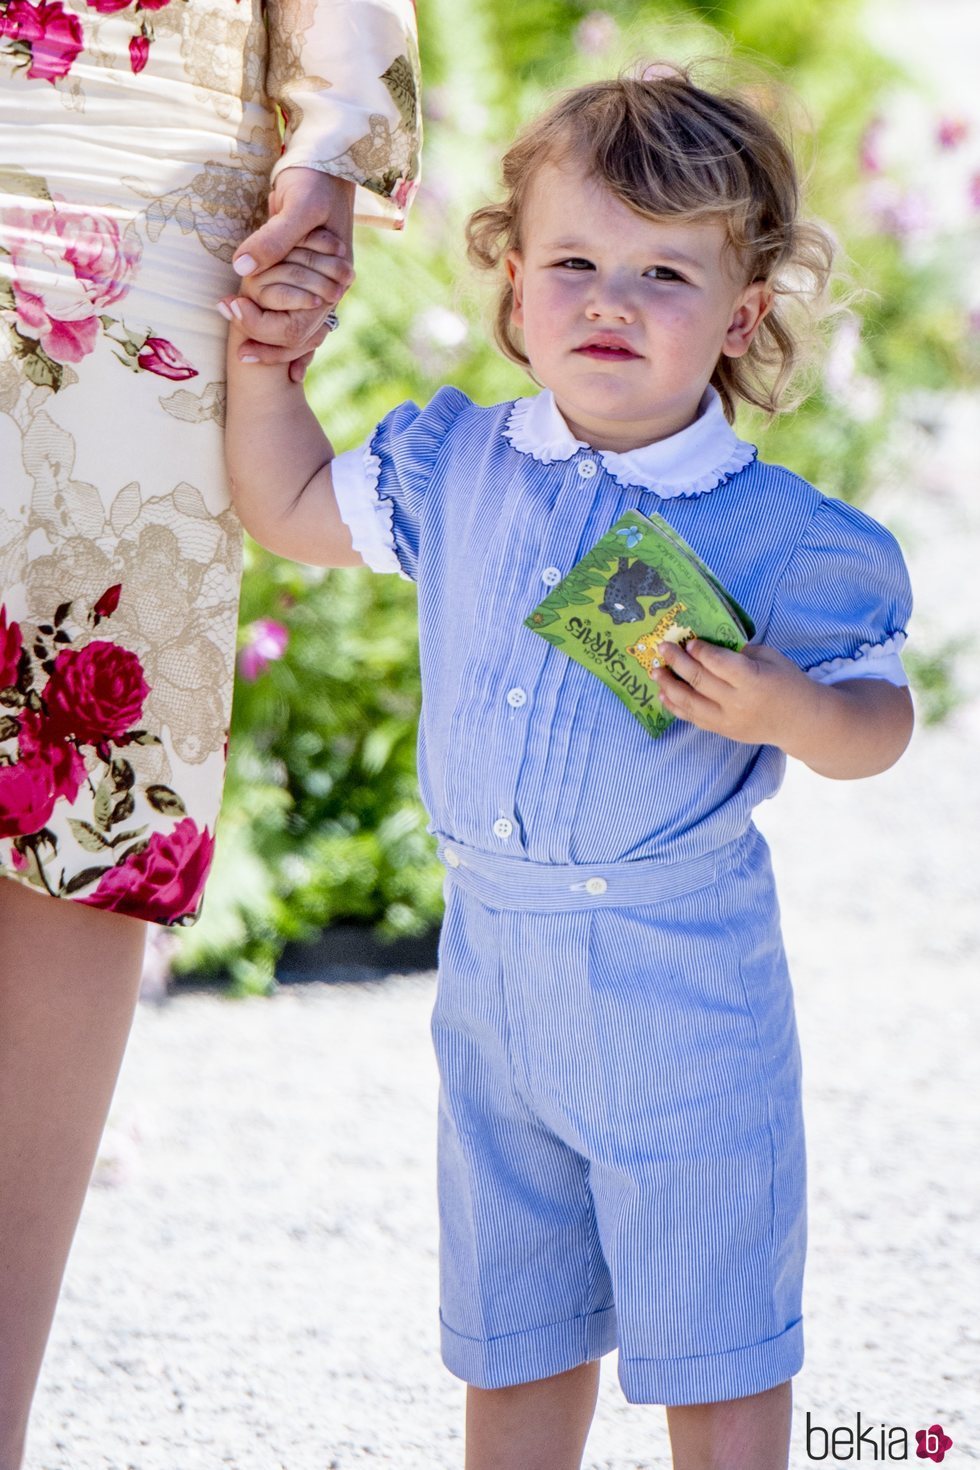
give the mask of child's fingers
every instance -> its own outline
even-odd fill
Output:
[[[720,712],[716,704],[673,673],[666,665],[652,671],[651,676],[656,682],[660,698],[668,712],[705,728],[712,728]]]
[[[248,340],[240,342],[236,348],[238,359],[265,362],[290,361],[308,352],[322,340],[329,328],[324,329],[322,305],[313,310],[291,311],[264,310],[245,297],[239,296],[217,303],[222,315],[232,314]]]
[[[711,698],[718,699],[728,686],[726,680],[717,676],[702,655],[695,656],[695,651],[712,647],[693,640],[694,648],[690,653],[683,645],[667,642],[658,645],[658,654],[664,665],[692,688]]]
[[[344,290],[348,289],[355,279],[356,273],[350,261],[332,254],[318,251],[302,242],[287,255],[281,264],[299,267],[316,275],[328,277]]]
[[[257,305],[266,310],[288,311],[297,310],[318,310],[322,313],[336,303],[320,291],[314,291],[294,282],[279,281],[257,286],[250,285],[248,291],[243,293]]]

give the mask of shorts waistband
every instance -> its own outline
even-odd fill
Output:
[[[547,864],[473,848],[437,832],[438,854],[453,882],[491,908],[537,911],[581,910],[586,907],[630,907],[655,903],[707,886],[736,866],[755,844],[764,840],[754,827],[728,845],[705,854],[681,860],[644,859],[605,864]]]

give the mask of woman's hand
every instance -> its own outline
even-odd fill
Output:
[[[275,300],[294,304],[271,305],[271,297],[266,300],[263,316],[249,316],[250,339],[243,343],[239,354],[265,363],[286,362],[296,365],[289,375],[298,382],[314,351],[327,334],[324,321],[353,280],[352,249],[354,184],[315,169],[295,166],[282,170],[269,196],[269,220],[239,245],[232,264],[249,285],[255,277],[287,263],[295,250],[314,233],[318,239],[317,249],[344,266],[331,272],[304,299],[280,293]],[[301,280],[296,274],[287,274],[266,285],[288,286]],[[289,269],[302,268],[303,261],[291,261]]]
[[[853,678],[828,687],[811,679],[787,657],[765,645],[750,645],[739,654],[696,639],[683,646],[663,642],[658,649],[665,666],[653,671],[666,709],[704,729],[747,744],[774,744],[821,775],[841,779],[868,776],[888,769],[904,751],[912,732],[913,710],[909,690],[881,679]]]
[[[312,231],[278,264],[243,279],[240,296],[224,298],[217,307],[227,320],[237,319],[246,334],[236,349],[239,360],[250,363],[290,360],[290,379],[300,382],[313,354],[312,349],[319,345],[332,328],[329,315],[336,300],[354,279],[354,270],[346,257],[337,253],[339,245],[331,231],[322,228]],[[302,354],[289,360],[281,357],[281,348],[268,345],[272,335],[287,346],[301,346]]]

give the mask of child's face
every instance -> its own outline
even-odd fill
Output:
[[[770,294],[762,282],[747,284],[727,246],[723,224],[649,220],[633,212],[599,182],[546,162],[532,179],[523,220],[523,250],[510,252],[505,260],[514,291],[513,323],[523,331],[525,348],[536,378],[551,391],[572,432],[595,447],[623,451],[664,438],[690,424],[721,355],[744,355],[769,304]]]

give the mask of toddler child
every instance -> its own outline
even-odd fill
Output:
[[[799,348],[786,296],[819,298],[831,264],[828,237],[800,217],[794,163],[772,124],[745,98],[704,90],[681,68],[657,67],[643,75],[573,89],[527,129],[504,158],[505,199],[470,219],[471,258],[501,275],[497,341],[542,387],[537,394],[488,408],[445,386],[426,407],[395,406],[363,447],[336,456],[287,369],[239,362],[254,314],[349,268],[318,235],[232,304],[227,441],[233,497],[247,530],[268,548],[307,563],[398,572],[418,583],[423,698],[419,739],[420,788],[448,875],[432,1033],[440,1071],[439,1170],[441,1341],[445,1365],[467,1383],[467,1470],[571,1470],[579,1465],[596,1398],[599,1357],[617,1347],[619,1380],[629,1402],[664,1404],[678,1470],[785,1470],[793,1378],[803,1362],[801,1299],[807,1215],[799,1047],[767,846],[751,820],[754,806],[778,790],[788,754],[830,778],[863,777],[890,767],[910,738],[911,703],[899,656],[911,603],[897,543],[875,520],[757,455],[731,428],[739,400],[778,410]],[[697,640],[662,646],[659,691],[676,721],[655,740],[605,685],[523,623],[548,591],[628,508],[665,517],[753,618],[758,632],[741,654]]]

